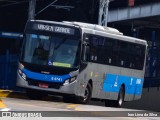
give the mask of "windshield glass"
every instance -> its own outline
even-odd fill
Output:
[[[41,35],[35,34],[26,34],[25,38],[25,42],[23,48],[22,56],[21,60],[25,62],[34,64],[43,65],[55,66],[66,67],[77,67],[79,58],[79,52],[78,52],[80,48],[80,40],[69,38],[62,38],[58,37]]]

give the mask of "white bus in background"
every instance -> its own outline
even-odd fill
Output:
[[[141,97],[144,79],[145,64],[147,47],[147,42],[136,38],[130,37],[125,36],[117,30],[112,28],[104,27],[97,25],[78,22],[57,22],[38,20],[34,20],[28,22],[25,29],[24,38],[21,55],[19,62],[18,74],[17,81],[17,85],[21,87],[26,88],[27,94],[31,99],[39,99],[49,94],[59,94],[63,96],[64,101],[69,102],[73,102],[73,100],[80,103],[88,103],[91,98],[97,99],[105,101],[105,106],[112,106],[121,107],[124,100],[125,101],[130,101],[142,98]]]

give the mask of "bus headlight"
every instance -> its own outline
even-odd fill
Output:
[[[20,63],[19,63],[18,67],[19,69],[23,69],[24,67],[24,65]]]
[[[63,85],[65,85],[69,84],[69,79],[65,80],[65,81]]]
[[[22,70],[19,69],[18,71],[21,76],[22,74]]]
[[[26,80],[26,76],[25,73],[22,73],[24,72],[20,69],[19,68],[18,72],[21,77],[25,80]]]
[[[22,74],[22,78],[25,80],[26,80],[26,76],[23,72]]]
[[[71,83],[75,81],[77,77],[73,77],[71,78],[70,78],[66,80],[65,81],[63,85],[66,85]]]
[[[72,77],[70,80],[70,83],[75,81],[76,79],[76,77]]]

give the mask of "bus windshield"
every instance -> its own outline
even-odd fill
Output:
[[[23,48],[21,60],[28,63],[42,65],[54,66],[63,67],[77,67],[78,65],[80,46],[80,40],[77,39],[60,37],[50,36],[35,34],[26,34],[24,43]]]

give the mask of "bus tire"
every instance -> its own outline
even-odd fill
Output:
[[[83,97],[76,97],[76,102],[82,104],[86,104],[90,101],[92,93],[92,88],[90,84],[91,83],[88,83],[86,88],[85,89],[85,96]]]
[[[122,107],[124,101],[124,97],[125,93],[124,88],[125,87],[121,86],[118,96],[118,100],[116,101],[115,102],[115,107],[120,107],[118,108]]]
[[[39,100],[48,95],[44,93],[36,90],[27,89],[26,92],[27,95],[29,99],[35,100]]]

